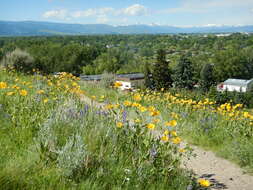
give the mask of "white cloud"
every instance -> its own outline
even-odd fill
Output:
[[[109,7],[103,7],[105,8],[91,9],[87,9],[83,11],[77,11],[72,13],[72,16],[75,18],[84,17],[99,16],[101,17],[101,15],[111,14],[114,13],[115,10],[113,8]]]
[[[144,6],[139,4],[135,4],[133,5],[121,10],[120,13],[125,15],[132,16],[140,16],[147,15],[148,11],[148,9]]]
[[[48,19],[49,18],[65,19],[66,19],[68,13],[67,10],[63,9],[59,9],[61,10],[52,10],[48,11],[43,14],[43,17]]]
[[[75,18],[86,17],[103,17],[104,15],[109,16],[118,16],[122,15],[129,16],[140,16],[145,15],[148,13],[148,9],[144,6],[139,4],[135,4],[128,7],[121,9],[115,9],[111,7],[96,8],[83,10],[84,11],[76,11],[72,13],[71,12],[71,16]]]
[[[87,17],[96,15],[96,10],[92,9],[88,9],[84,11],[77,11],[72,13],[72,16],[75,18],[83,17]]]
[[[71,20],[75,20],[88,19],[93,21],[91,22],[102,23],[115,23],[128,24],[130,17],[135,17],[148,15],[150,10],[146,7],[140,4],[133,4],[133,5],[123,8],[114,8],[110,7],[92,8],[81,10],[72,11],[65,9],[60,9],[50,10],[46,12],[42,15],[43,18],[50,19],[56,19],[69,21]]]
[[[253,0],[210,0],[206,1],[200,0],[183,0],[181,5],[178,7],[172,8],[165,10],[160,11],[160,13],[180,13],[184,12],[189,13],[201,13],[215,11],[220,8],[240,8],[244,7],[253,6]]]
[[[107,16],[105,15],[101,15],[97,16],[96,22],[102,24],[109,22],[109,20]]]

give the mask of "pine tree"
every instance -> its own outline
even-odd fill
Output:
[[[166,61],[166,53],[164,50],[160,49],[157,53],[157,62],[154,67],[154,69],[152,75],[154,83],[156,89],[160,89],[162,88],[167,89],[172,86],[171,72],[170,71],[169,67],[169,63],[170,62]]]
[[[192,64],[187,55],[186,57],[185,55],[181,57],[179,62],[177,66],[176,67],[174,76],[175,86],[181,88],[185,88],[192,89],[194,85],[194,81],[193,76],[194,76],[193,71],[194,70]]]
[[[209,90],[211,86],[213,86],[215,82],[214,71],[213,65],[208,63],[209,64],[205,64],[202,68],[201,72],[200,73],[200,80],[201,78],[200,83],[201,87],[204,91],[208,91]]]
[[[146,88],[152,88],[153,86],[151,75],[151,71],[148,64],[146,63],[145,62],[144,69],[144,84]]]

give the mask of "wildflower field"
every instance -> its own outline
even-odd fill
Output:
[[[142,93],[134,94],[127,100],[123,99],[129,95],[122,94],[118,102],[108,102],[107,95],[99,94],[89,94],[94,101],[94,105],[90,105],[85,102],[81,101],[81,97],[86,95],[86,91],[81,88],[79,79],[67,73],[62,73],[59,77],[43,76],[36,72],[32,75],[28,76],[9,70],[1,69],[0,74],[0,181],[0,189],[115,189],[169,189],[182,190],[188,187],[192,189],[207,189],[210,185],[209,181],[202,179],[196,179],[192,173],[182,168],[182,160],[191,156],[191,149],[186,145],[182,143],[181,130],[177,129],[185,125],[186,121],[190,122],[191,118],[182,119],[180,106],[176,105],[172,110],[168,109],[171,102],[171,96],[161,100],[162,93],[147,95]],[[105,102],[104,106],[99,108],[95,105],[95,101]],[[114,101],[117,99],[117,90],[111,90],[115,95]],[[193,129],[194,122],[188,126]],[[234,134],[242,132],[235,129]],[[250,131],[244,135],[250,135]],[[187,106],[190,112],[191,107]]]
[[[146,112],[150,106],[155,107],[158,111],[156,123],[156,129],[160,129],[158,126],[162,125],[160,117],[169,120],[176,120],[178,123],[177,127],[175,131],[188,142],[216,152],[220,156],[236,163],[250,173],[253,173],[253,110],[244,108],[242,104],[233,104],[229,102],[221,105],[216,104],[216,102],[202,96],[200,96],[194,99],[192,97],[193,91],[188,93],[183,90],[181,94],[174,90],[168,91],[161,90],[160,92],[156,91],[140,91],[129,93],[124,93],[120,91],[116,91],[111,89],[102,89],[93,84],[84,84],[86,89],[92,89],[87,93],[98,94],[104,93],[106,101],[124,103],[131,107],[136,107],[141,111]],[[100,101],[99,96],[97,96],[97,101]]]

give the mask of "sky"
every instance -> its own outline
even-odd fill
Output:
[[[0,7],[0,20],[5,21],[27,21],[25,20],[68,23],[91,24],[129,25],[136,24],[161,25],[182,26],[180,27],[201,26],[226,25],[253,25],[253,0],[1,0]]]

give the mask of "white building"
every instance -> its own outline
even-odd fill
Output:
[[[235,79],[227,79],[227,80],[222,83],[221,83],[217,86],[217,90],[222,92],[223,91],[227,91],[225,90],[232,92],[234,91],[239,92],[246,92],[250,90],[253,86],[253,79],[249,80]]]
[[[132,89],[132,85],[130,81],[129,82],[125,81],[119,81],[117,82],[121,82],[122,85],[121,85],[119,89],[124,90],[131,90]]]
[[[117,81],[121,83],[123,85],[119,88],[122,90],[132,90],[137,87],[142,85],[144,81],[144,74],[140,73],[131,73],[129,74],[121,74],[117,75],[116,80]]]
[[[139,87],[143,85],[144,81],[144,74],[142,73],[131,73],[127,74],[117,74],[116,77],[115,82],[119,82],[123,85],[118,89],[125,90],[132,90]],[[102,80],[102,75],[81,75],[80,78],[81,80],[89,82],[98,82]]]

